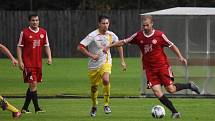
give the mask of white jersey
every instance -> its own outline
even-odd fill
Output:
[[[112,60],[111,55],[109,50],[107,53],[105,53],[103,52],[103,48],[107,46],[111,43],[117,42],[118,40],[118,38],[113,32],[109,31],[106,32],[105,35],[100,34],[98,29],[96,30],[95,30],[89,34],[88,35],[88,36],[83,39],[80,43],[81,44],[88,47],[89,52],[93,54],[97,54],[99,55],[99,59],[96,61],[91,58],[90,59],[88,65],[88,69],[95,69],[99,68],[102,64],[107,63],[105,62],[112,64]]]

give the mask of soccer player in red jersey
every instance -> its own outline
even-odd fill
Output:
[[[5,98],[0,95],[0,106],[2,109],[3,110],[10,110],[8,111],[12,112],[12,116],[15,118],[17,118],[21,116],[21,114],[19,110],[12,105],[7,101],[6,100]],[[9,57],[11,61],[14,66],[16,66],[18,64],[17,60],[16,60],[8,49],[8,48],[1,44],[0,45],[0,51],[6,55],[8,56],[8,59]]]
[[[48,59],[47,63],[48,65],[52,64],[51,50],[50,50],[48,38],[46,30],[40,27],[39,26],[39,16],[35,14],[33,14],[29,16],[29,27],[25,28],[21,31],[19,41],[17,47],[17,52],[19,67],[23,72],[24,82],[29,84],[29,88],[27,89],[25,102],[22,108],[21,112],[24,113],[31,113],[28,109],[28,107],[32,99],[34,105],[35,111],[35,113],[45,112],[41,109],[38,104],[37,87],[38,83],[42,82],[42,49],[44,46]]]
[[[154,93],[154,94],[160,101],[163,104],[169,109],[171,110],[172,114],[172,118],[180,118],[180,114],[173,105],[171,101],[166,97],[162,91],[161,86],[164,85],[166,90],[170,93],[174,93],[183,89],[189,89],[196,92],[198,94],[200,94],[199,88],[192,82],[184,84],[180,83],[173,83],[174,80],[173,75],[171,71],[171,66],[170,66],[166,55],[163,49],[166,47],[170,48],[176,55],[177,56],[179,61],[186,65],[187,64],[187,60],[182,56],[179,50],[176,45],[173,44],[165,35],[162,31],[156,30],[153,27],[153,20],[152,16],[148,15],[147,15],[143,17],[143,30],[137,32],[131,36],[123,40],[121,40],[108,46],[109,47],[104,48],[104,51],[107,51],[110,47],[115,46],[121,46],[127,43],[133,44],[137,45],[140,49],[142,54],[142,58],[143,68],[144,69],[146,74],[148,87],[152,89]]]

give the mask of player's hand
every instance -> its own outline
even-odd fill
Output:
[[[187,65],[187,61],[184,57],[180,57],[182,58],[179,58],[179,60],[182,64]]]
[[[24,66],[23,62],[20,62],[19,65],[19,69],[23,71],[24,70]]]
[[[109,47],[104,47],[103,50],[103,52],[107,54],[108,50],[109,52]]]
[[[124,73],[127,69],[127,64],[126,66],[125,62],[121,62],[122,71],[124,71]]]
[[[99,59],[99,55],[97,54],[94,55],[93,54],[91,58],[95,61],[97,61]]]
[[[47,60],[47,64],[50,65],[52,64],[52,59],[50,58]]]
[[[13,60],[12,58],[12,64],[13,66],[17,66],[18,65],[18,61],[14,58]]]

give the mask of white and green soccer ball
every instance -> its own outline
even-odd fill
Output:
[[[161,105],[157,105],[151,108],[153,109],[151,111],[153,118],[163,118],[165,115],[165,111],[164,107],[160,106]]]

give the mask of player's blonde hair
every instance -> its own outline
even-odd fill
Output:
[[[153,17],[150,15],[144,15],[142,20],[145,21],[148,19],[153,23]]]

